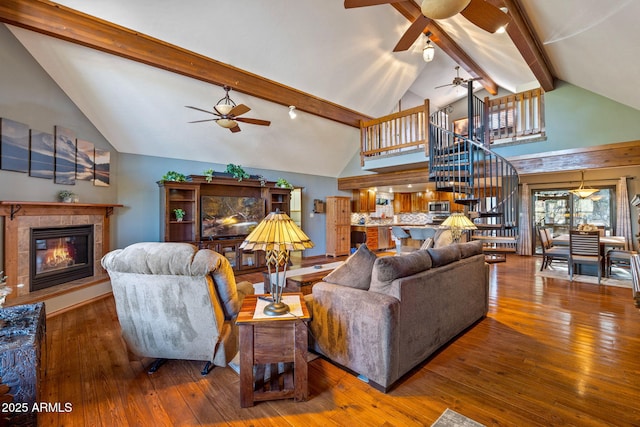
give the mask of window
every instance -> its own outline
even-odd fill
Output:
[[[570,193],[568,189],[532,190],[533,218],[534,253],[541,253],[536,227],[543,227],[552,230],[552,235],[568,234],[570,230],[576,228],[581,224],[591,224],[603,229],[606,235],[610,235],[615,228],[615,187],[602,187],[598,192],[587,198],[582,199]]]

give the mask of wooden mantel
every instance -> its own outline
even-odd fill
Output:
[[[8,277],[7,282],[9,286],[14,286],[18,283],[25,283],[25,276],[28,276],[28,268],[21,259],[21,254],[28,250],[28,243],[20,240],[24,235],[24,231],[33,226],[47,226],[93,224],[97,227],[98,236],[94,243],[99,245],[100,252],[93,251],[98,260],[110,250],[110,218],[115,208],[124,206],[116,203],[75,203],[24,201],[0,201],[0,215],[4,220],[4,274]],[[8,296],[7,300],[22,296],[30,290],[22,288]],[[98,272],[93,276],[101,274],[99,265],[93,270]]]
[[[50,214],[53,210],[58,214],[64,214],[68,211],[77,212],[81,210],[87,213],[94,210],[91,208],[100,209],[105,209],[105,216],[110,216],[115,207],[124,207],[120,204],[105,204],[83,203],[46,202],[30,201],[0,201],[0,216],[7,216],[11,221],[17,215],[42,215],[41,209],[46,209]],[[30,209],[22,211],[23,207],[35,208],[35,210]]]

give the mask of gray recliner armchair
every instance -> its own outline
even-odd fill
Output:
[[[122,330],[122,336],[129,352],[137,356],[157,359],[149,370],[150,374],[168,359],[205,360],[207,362],[201,373],[206,376],[212,365],[225,366],[238,351],[238,334],[235,320],[246,294],[253,294],[253,286],[248,282],[236,283],[231,266],[226,258],[216,252],[206,249],[200,250],[189,243],[175,243],[143,242],[110,252],[102,258],[102,265],[110,276],[118,317]]]

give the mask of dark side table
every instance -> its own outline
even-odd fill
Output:
[[[249,295],[245,297],[236,321],[239,328],[240,376],[240,394],[241,408],[253,406],[255,402],[279,399],[293,398],[297,401],[304,401],[308,399],[307,346],[307,322],[310,316],[301,293],[284,295],[299,295],[303,315],[296,317],[290,315],[257,319],[253,319],[258,295]]]
[[[0,378],[2,393],[3,410],[0,416],[8,420],[8,425],[17,426],[37,426],[37,411],[33,411],[33,406],[39,402],[39,386],[43,372],[45,356],[44,348],[46,327],[45,308],[44,303],[38,303],[9,307],[0,309]]]

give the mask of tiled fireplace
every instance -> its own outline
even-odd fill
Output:
[[[31,235],[29,255],[30,263],[30,291],[35,291],[71,281],[92,276],[94,272],[93,267],[93,224],[87,225],[38,228],[31,228]]]
[[[74,281],[83,276],[89,278],[103,278],[106,274],[100,264],[100,259],[109,249],[109,224],[113,208],[121,205],[40,202],[11,202],[1,201],[0,206],[0,214],[4,221],[4,265],[5,273],[8,277],[8,284],[14,288],[11,298],[24,296],[44,288],[52,283],[46,283],[53,275],[53,286],[57,286]],[[78,259],[69,260],[70,256]]]

